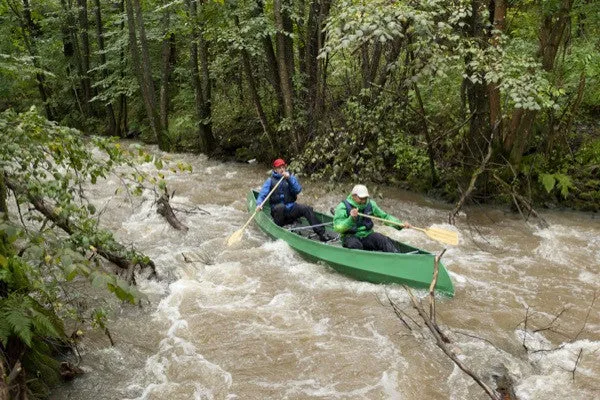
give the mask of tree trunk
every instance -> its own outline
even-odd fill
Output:
[[[305,0],[297,0],[298,2],[297,13],[296,20],[296,30],[298,54],[297,54],[299,66],[299,72],[300,76],[305,76],[307,72],[306,57],[307,40],[308,38],[307,32],[309,28],[307,25],[307,21],[306,4]],[[318,4],[320,0],[312,0],[310,4]]]
[[[216,143],[212,130],[211,89],[211,85],[208,67],[208,47],[201,31],[202,25],[199,26],[197,11],[197,0],[187,0],[188,13],[192,26],[190,50],[190,65],[192,85],[194,89],[196,116],[198,120],[198,145],[199,151],[206,154],[210,154],[214,150]],[[198,66],[199,62],[199,53],[201,58],[200,62],[202,66],[200,71]],[[200,76],[202,70],[202,80]]]
[[[570,23],[570,13],[573,6],[574,0],[562,0],[560,8],[555,12],[543,16],[542,23],[539,36],[540,40],[538,53],[545,71],[549,72],[553,71],[556,55],[560,46],[564,40],[564,34],[567,27]],[[531,110],[517,109],[513,114],[511,121],[510,128],[505,134],[503,142],[504,151],[510,155],[510,161],[512,165],[516,167],[520,165],[523,155],[533,129],[533,124],[537,115],[537,110]]]
[[[90,47],[88,31],[89,27],[87,11],[87,0],[77,0],[78,4],[78,22],[81,39],[81,63],[82,69],[81,84],[83,95],[82,103],[86,116],[91,116],[93,108],[90,103],[91,98],[93,97],[89,74],[90,68]]]
[[[285,35],[285,23],[284,21],[288,19],[283,8],[285,0],[275,0],[273,6],[273,10],[275,17],[275,25],[277,29],[276,37],[277,47],[277,64],[283,97],[283,108],[285,118],[293,118],[294,114],[294,92],[292,86],[292,77],[290,74],[290,68],[288,67],[288,63],[293,63],[295,59],[287,60],[286,57],[288,53],[287,46],[288,42]]]
[[[122,93],[119,96],[118,104],[117,125],[117,135],[120,137],[125,137],[129,129],[128,122],[128,106],[126,94]],[[124,45],[120,45],[120,59],[119,63],[120,79],[125,80],[125,70],[126,66],[125,55],[125,49]],[[125,14],[125,0],[121,0],[119,6],[120,14]],[[120,23],[121,37],[125,29],[125,19],[123,18]]]
[[[427,149],[429,160],[430,169],[431,175],[431,186],[434,187],[438,184],[438,179],[435,167],[434,156],[434,152],[432,139],[430,134],[428,125],[424,106],[417,83],[414,81],[413,86],[420,110],[422,122],[423,130],[426,139],[427,145]]]
[[[38,70],[42,69],[38,61],[37,52],[35,45],[36,38],[41,35],[41,29],[33,20],[31,13],[31,8],[29,0],[23,0],[23,12],[21,13],[13,2],[7,2],[8,5],[19,20],[21,26],[22,36],[26,47],[30,56],[31,56],[34,67]],[[36,73],[36,79],[39,93],[45,109],[46,117],[49,120],[54,120],[55,116],[52,108],[49,103],[49,90],[46,85],[44,75],[40,73]]]
[[[214,150],[215,146],[215,139],[212,130],[212,93],[211,89],[212,85],[212,81],[210,77],[209,68],[210,61],[209,58],[209,45],[204,36],[204,22],[201,23],[198,39],[200,68],[202,96],[203,100],[201,110],[201,126],[202,130],[201,147],[202,151],[209,155]]]
[[[6,385],[7,375],[5,369],[5,361],[4,357],[0,354],[0,400],[7,400],[11,397],[9,397],[9,391],[7,383]],[[4,350],[1,346],[0,350]]]
[[[278,101],[278,114],[281,114],[281,110],[285,103],[279,73],[279,67],[272,40],[270,36],[265,35],[262,40],[262,46],[266,56],[267,74],[267,78],[273,87]],[[256,0],[256,10],[252,15],[255,17],[264,16],[264,2],[261,0]]]
[[[166,132],[168,132],[168,119],[170,99],[170,82],[171,76],[175,63],[175,33],[169,32],[170,28],[170,9],[165,9],[163,17],[163,31],[164,29],[162,44],[161,76],[160,97],[160,117],[161,125]]]
[[[81,54],[79,40],[77,33],[78,22],[74,17],[71,8],[71,1],[68,5],[65,0],[60,1],[65,18],[61,25],[63,45],[63,53],[67,62],[67,78],[69,79],[71,88],[73,92],[74,99],[80,113],[85,116],[84,105],[82,101],[83,96],[80,77],[83,76],[83,68],[81,62]],[[73,70],[77,71],[75,76]]]
[[[106,66],[107,62],[105,51],[106,50],[104,40],[104,29],[102,19],[100,0],[95,0],[95,11],[96,29],[99,53],[100,61],[101,65]],[[108,135],[118,135],[114,109],[111,101],[107,103],[106,108],[107,117],[109,122]],[[109,74],[105,66],[102,74],[105,80]]]
[[[321,78],[323,77],[322,72],[324,68],[323,61],[317,58],[322,48],[324,41],[324,25],[329,13],[331,4],[331,0],[325,0],[319,1],[315,0],[311,2],[306,33],[305,48],[304,59],[305,57],[306,88],[307,92],[306,109],[308,117],[307,126],[307,141],[316,134],[318,122],[321,118],[323,110],[323,101],[320,95],[320,88],[324,83]]]
[[[129,32],[130,47],[135,70],[142,93],[148,119],[152,130],[157,140],[159,148],[164,151],[168,151],[170,147],[166,133],[161,123],[159,112],[156,105],[155,90],[152,75],[152,68],[141,9],[140,0],[127,0],[126,3]],[[139,48],[138,50],[136,27],[139,32]]]
[[[378,60],[373,71],[371,91],[372,91],[372,98],[377,99],[383,90],[388,79],[394,70],[393,66],[398,60],[402,52],[403,38],[397,38],[392,44],[391,48],[386,57],[386,62],[383,67],[379,68],[380,61]]]
[[[502,118],[501,99],[499,87],[500,82],[496,83],[488,83],[487,87],[489,100],[490,120],[491,127],[494,137],[498,138],[502,137]],[[495,47],[499,46],[500,34],[505,30],[505,20],[507,9],[507,5],[505,0],[492,0],[490,6],[493,10],[493,27],[495,30],[492,37],[491,45]]]
[[[368,73],[368,87],[372,88],[375,84],[376,78],[378,75],[380,65],[383,52],[383,47],[381,42],[377,41],[374,45],[373,51],[369,68]],[[382,72],[385,73],[385,71]]]
[[[290,124],[294,122],[294,91],[292,79],[294,72],[294,66],[293,43],[290,37],[293,33],[290,15],[291,5],[290,0],[274,0],[273,7],[274,18],[275,20],[277,50],[276,54],[284,104],[283,103],[284,117],[288,120],[286,132],[289,139],[287,142],[291,144],[287,149],[299,153],[302,147],[302,127],[296,126],[290,130]]]
[[[250,61],[250,57],[246,49],[242,49],[241,52],[243,69],[245,74],[246,74],[250,90],[252,100],[256,109],[257,113],[265,134],[273,152],[275,154],[278,150],[274,141],[274,136],[271,128],[263,108],[257,88]],[[239,20],[237,16],[235,16],[235,22],[237,27],[239,28]]]
[[[466,142],[467,150],[473,160],[480,159],[485,153],[491,134],[489,115],[490,108],[487,88],[484,83],[475,83],[465,78],[466,93],[471,116],[469,134]],[[469,23],[471,37],[484,43],[486,43],[485,30],[481,20],[482,13],[487,11],[487,6],[483,0],[473,0],[471,4],[471,9],[472,13]],[[477,74],[481,75],[483,72],[474,70],[469,66],[471,60],[470,56],[466,56],[465,62],[467,75],[472,76]],[[482,76],[481,82],[485,81]]]
[[[5,181],[4,171],[0,169],[0,212],[4,215],[2,216],[3,220],[8,220],[8,213],[7,198],[8,196],[7,189]]]

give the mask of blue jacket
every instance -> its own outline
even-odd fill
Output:
[[[296,177],[291,174],[288,178],[283,180],[268,200],[271,206],[284,202],[287,211],[294,207],[297,195],[301,192],[302,187]],[[273,171],[271,177],[266,180],[261,189],[257,198],[257,205],[262,204],[268,194],[274,186],[283,176]]]

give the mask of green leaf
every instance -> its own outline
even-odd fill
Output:
[[[14,334],[20,339],[29,347],[31,347],[32,335],[31,327],[32,323],[29,317],[26,313],[27,310],[23,308],[19,309],[12,309],[7,312],[4,317],[9,324]]]
[[[49,336],[59,338],[61,335],[50,319],[42,313],[34,310],[32,312],[32,321],[38,335],[43,336]]]
[[[571,179],[568,175],[560,174],[555,174],[555,177],[557,181],[557,187],[560,191],[563,198],[567,197],[569,193],[569,189],[572,189],[574,186]]]
[[[540,178],[541,182],[548,193],[550,193],[554,187],[556,182],[555,179],[554,174],[540,174]]]
[[[96,271],[91,274],[90,273],[90,278],[92,286],[96,288],[106,289],[108,284],[114,281],[113,277],[101,272],[97,271]]]

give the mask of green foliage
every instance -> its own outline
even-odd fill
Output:
[[[81,294],[67,290],[71,282],[88,281],[92,286],[112,293],[121,301],[135,305],[144,296],[127,282],[112,273],[105,271],[97,254],[107,252],[136,264],[149,265],[148,257],[115,241],[111,232],[100,228],[97,207],[86,198],[85,187],[99,183],[121,165],[128,165],[131,172],[119,174],[125,184],[122,189],[139,194],[149,186],[157,193],[156,186],[165,190],[164,175],[159,172],[156,176],[137,170],[136,163],[148,163],[159,169],[167,168],[173,172],[191,170],[190,166],[183,163],[170,163],[146,153],[138,146],[126,151],[116,140],[92,137],[85,140],[77,130],[60,126],[40,116],[34,107],[20,115],[10,110],[0,114],[0,135],[6,140],[0,151],[0,170],[20,207],[20,226],[8,221],[0,223],[0,344],[3,349],[21,342],[26,349],[24,356],[36,370],[52,369],[46,359],[52,349],[48,348],[45,354],[37,354],[36,343],[51,340],[66,342],[62,319],[83,319],[79,310],[71,301]],[[52,218],[55,222],[47,225],[47,218]]]
[[[569,192],[574,186],[570,177],[561,173],[547,174],[542,173],[539,176],[540,181],[543,185],[547,192],[549,193],[555,188],[559,190],[564,199],[568,196]]]
[[[398,105],[386,99],[375,107],[368,107],[359,97],[347,100],[344,112],[345,129],[332,132],[313,141],[294,165],[315,178],[328,180],[333,182],[345,179],[382,182],[408,181],[417,185],[427,174],[427,159],[422,149],[414,145],[414,139],[403,130],[402,114],[398,109]],[[388,115],[396,116],[398,118],[384,118]]]
[[[555,99],[565,94],[564,90],[554,86],[548,78],[548,74],[544,72],[539,61],[528,54],[533,54],[533,49],[529,48],[528,44],[517,40],[513,40],[501,46],[490,49],[480,55],[484,59],[474,59],[470,64],[473,69],[479,71],[483,69],[485,73],[484,77],[487,82],[497,84],[506,100],[507,105],[512,106],[504,108],[507,115],[511,112],[512,108],[530,110],[539,110],[558,107]]]

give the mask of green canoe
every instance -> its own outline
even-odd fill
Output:
[[[312,229],[301,229],[308,223],[303,219],[292,227],[279,227],[273,221],[270,215],[270,208],[266,204],[262,212],[257,213],[255,220],[260,228],[271,237],[284,240],[291,247],[305,257],[314,261],[323,261],[339,272],[359,280],[375,283],[397,283],[428,290],[433,276],[434,262],[434,255],[403,243],[395,241],[401,253],[387,253],[343,248],[339,239],[324,243],[312,238],[314,235]],[[440,261],[436,290],[450,296],[454,296],[454,287],[446,269]],[[247,197],[247,204],[250,212],[255,212],[257,191],[250,191]],[[324,223],[331,223],[333,219],[330,215],[315,213],[318,219]],[[327,225],[328,232],[333,233],[332,226]]]

